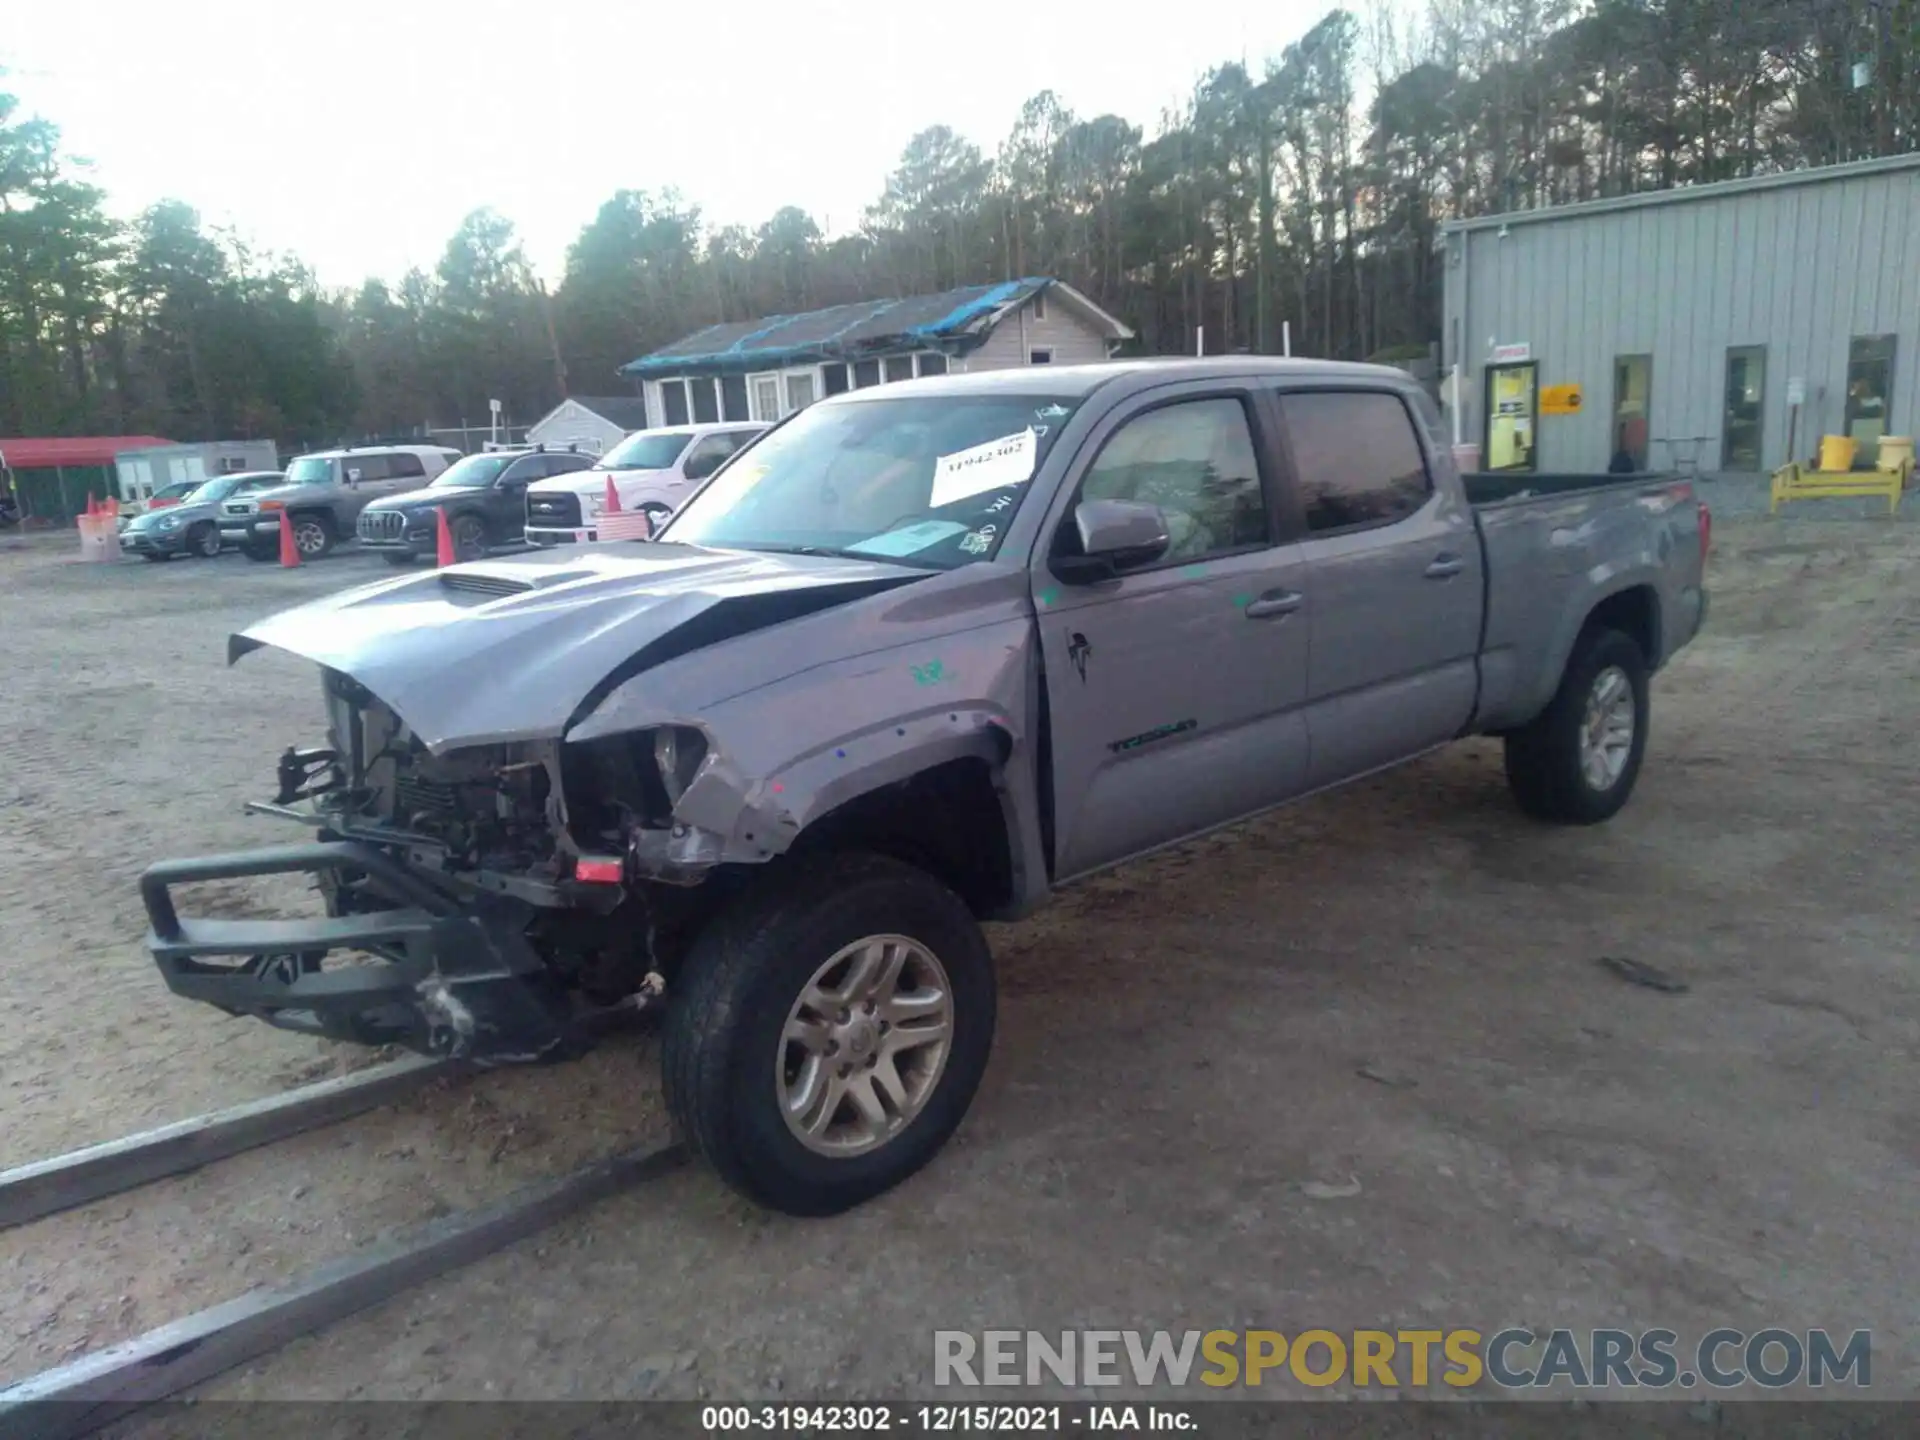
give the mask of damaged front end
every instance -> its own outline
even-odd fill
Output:
[[[274,799],[247,807],[313,827],[314,843],[156,864],[141,879],[152,956],[173,992],[293,1031],[369,1045],[395,1044],[425,1054],[497,1063],[536,1061],[578,1051],[595,1015],[647,1006],[662,990],[660,947],[693,910],[686,889],[711,871],[698,834],[674,823],[671,810],[706,758],[706,737],[693,727],[670,727],[578,746],[543,740],[483,745],[435,755],[393,710],[351,677],[327,669],[328,745],[281,755]],[[173,891],[195,883],[285,874],[310,874],[327,913],[306,921],[182,917]]]

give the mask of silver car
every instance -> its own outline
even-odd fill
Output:
[[[121,549],[157,563],[181,554],[209,558],[219,555],[223,547],[223,537],[218,521],[222,502],[284,484],[284,473],[277,471],[231,473],[206,480],[178,503],[148,510],[128,520],[119,534]]]

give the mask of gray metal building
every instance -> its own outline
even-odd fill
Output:
[[[1879,436],[1920,432],[1920,154],[1475,219],[1445,226],[1444,363],[1459,366],[1460,438],[1481,447],[1485,469],[1601,470],[1623,452],[1640,468],[1757,473],[1815,453],[1822,435],[1849,435],[1858,442],[1856,465],[1872,466]]]

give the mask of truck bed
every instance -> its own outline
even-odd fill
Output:
[[[1637,472],[1625,474],[1578,472],[1537,473],[1519,472],[1474,472],[1461,474],[1461,479],[1469,502],[1477,509],[1535,499],[1568,497],[1590,491],[1602,491],[1631,485],[1654,486],[1669,484],[1683,478],[1677,474],[1664,472]]]

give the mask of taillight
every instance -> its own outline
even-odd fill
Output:
[[[1707,558],[1711,547],[1712,527],[1712,518],[1710,510],[1706,503],[1700,502],[1698,506],[1698,528],[1700,555],[1703,565]]]

